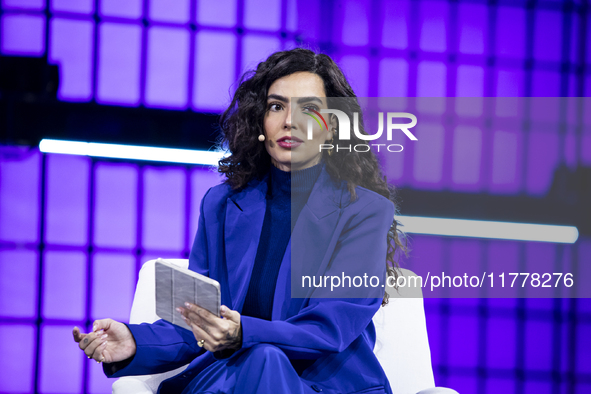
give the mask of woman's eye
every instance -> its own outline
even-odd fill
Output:
[[[269,105],[268,109],[275,112],[281,110],[282,108],[283,107],[279,104],[277,103],[273,103]]]
[[[303,109],[309,112],[318,111],[319,111],[319,108],[317,106],[313,105],[308,105],[304,107],[303,108]]]

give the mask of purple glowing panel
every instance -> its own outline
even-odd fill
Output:
[[[276,31],[281,28],[281,0],[244,0],[244,26],[248,28],[253,29]]]
[[[94,0],[51,0],[51,12],[64,12],[86,14],[90,14],[94,12]]]
[[[236,36],[231,33],[202,30],[197,33],[195,44],[195,62],[193,95],[193,99],[192,103],[196,110],[211,111],[221,111],[228,105],[230,98],[229,91],[231,86],[235,81]]]
[[[200,208],[202,199],[206,192],[212,187],[221,183],[225,177],[224,178],[209,168],[195,168],[191,174],[191,200],[190,233],[188,239],[189,243],[188,247],[191,247],[197,230],[200,213]]]
[[[406,97],[408,90],[408,62],[402,59],[385,58],[380,61],[378,88],[378,95],[381,97]]]
[[[515,314],[504,312],[505,317],[490,316],[486,323],[487,330],[486,351],[487,360],[486,365],[489,368],[509,369],[513,370],[516,366],[517,332]]]
[[[135,267],[135,260],[133,256],[129,254],[124,255],[109,253],[95,253],[93,261],[93,272],[91,318],[93,320],[106,318],[110,318],[124,322],[128,322],[137,279]]]
[[[460,65],[457,69],[457,74],[456,97],[471,97],[476,98],[484,96],[484,72],[483,67],[466,65]],[[477,113],[475,115],[479,115],[482,113]]]
[[[484,54],[485,50],[485,43],[487,42],[488,22],[487,8],[485,5],[461,3],[458,6],[459,36],[458,43],[460,52],[467,54]]]
[[[102,23],[99,28],[99,41],[98,78],[97,101],[103,104],[130,105],[134,106],[139,104],[140,96],[140,70],[142,29],[140,25],[135,25],[115,23]]]
[[[591,132],[586,132],[588,133],[584,133],[581,137],[581,155],[580,160],[583,165],[591,166]]]
[[[189,38],[189,30],[161,27],[153,27],[148,30],[148,47],[147,70],[145,97],[146,106],[182,109],[187,106],[188,94]]]
[[[86,281],[86,255],[81,252],[65,252],[51,251],[44,254],[43,299],[42,313],[44,318],[51,319],[68,319],[81,321],[85,319]]]
[[[476,377],[469,376],[453,375],[453,374],[447,378],[446,386],[453,387],[454,390],[461,393],[474,393],[478,392],[478,384]]]
[[[138,180],[137,167],[132,165],[99,163],[96,168],[96,178],[94,224],[94,241],[97,246],[112,247],[133,248],[136,244],[137,210],[137,184]]]
[[[567,373],[571,368],[571,355],[570,357],[571,350],[571,346],[561,346],[559,355],[560,359],[560,364],[559,373]],[[563,343],[568,343],[572,335],[570,332],[569,324],[568,320],[566,321],[563,320],[561,324],[557,325],[557,327],[560,331],[560,341]],[[563,310],[568,310],[569,306],[568,304],[573,301],[569,299],[562,299],[563,304],[562,306]],[[566,390],[562,391],[566,393]]]
[[[482,274],[482,265],[481,260],[482,254],[481,241],[467,238],[453,238],[448,241],[449,249],[448,266],[445,270],[445,274],[452,276],[462,276],[466,274],[468,279],[474,276],[480,277]],[[476,298],[459,298],[453,300],[453,306],[457,308],[473,307],[475,311],[480,301]],[[450,283],[449,289],[453,282],[450,278],[446,283]],[[482,290],[480,294],[485,294]],[[451,228],[452,231],[456,229]]]
[[[431,188],[438,186],[442,180],[444,151],[445,147],[445,131],[442,125],[431,123],[425,123],[416,126],[417,135],[428,136],[428,138],[421,138],[414,146],[414,158],[413,173],[415,186]]]
[[[21,250],[0,251],[0,316],[4,317],[19,318],[35,318],[37,309],[38,267],[38,256],[37,252]]]
[[[587,374],[591,373],[591,364],[587,362],[589,354],[588,351],[591,347],[591,324],[588,322],[578,323],[577,330],[576,361],[575,363],[576,367],[577,373],[582,373]]]
[[[533,55],[536,60],[557,62],[561,60],[562,56],[561,50],[562,34],[562,22],[563,16],[562,12],[557,11],[535,10],[535,26]]]
[[[255,69],[259,62],[264,61],[270,55],[280,49],[281,43],[279,39],[274,37],[259,35],[247,34],[243,39],[242,66],[242,72],[243,72],[249,69]]]
[[[81,389],[82,385],[84,354],[82,352],[72,341],[72,328],[70,325],[64,326],[52,326],[46,325],[42,327],[41,340],[40,381],[40,392],[45,393],[79,393]]]
[[[528,370],[536,370],[545,372],[549,372],[552,368],[552,346],[540,346],[541,343],[549,344],[553,343],[552,326],[551,321],[543,321],[529,320],[525,322],[525,368]]]
[[[529,380],[524,383],[524,393],[548,394],[552,394],[554,391],[553,387],[553,383],[549,376],[547,381],[537,381]],[[579,391],[582,392],[584,391]]]
[[[523,134],[515,132],[497,131],[493,134],[492,173],[490,191],[494,193],[514,193],[518,191],[520,187],[521,179],[522,143]]]
[[[128,0],[124,1],[116,0],[101,0],[99,9],[101,16],[113,17],[117,17],[133,19],[137,19],[141,18],[143,10],[143,0]]]
[[[226,27],[232,27],[236,25],[237,9],[236,0],[218,0],[214,2],[206,0],[198,0],[196,10],[196,19],[199,24]]]
[[[369,79],[369,63],[367,58],[363,56],[351,55],[341,57],[339,64],[341,66],[355,93],[359,97],[368,97],[369,93],[368,89],[369,89],[368,83]]]
[[[533,71],[532,90],[532,97],[557,97],[561,96],[560,91],[561,77],[560,72],[535,70]]]
[[[0,367],[3,377],[0,381],[0,391],[7,393],[29,393],[33,392],[33,388],[35,363],[35,347],[36,343],[35,334],[35,327],[27,325],[0,325],[0,353],[2,356],[0,359]]]
[[[496,97],[522,97],[524,89],[523,83],[524,79],[523,72],[519,70],[498,70],[496,78]]]
[[[496,24],[496,54],[501,57],[518,58],[524,58],[526,53],[525,48],[525,44],[526,40],[525,36],[526,18],[525,9],[513,7],[500,6],[497,10]]]
[[[445,240],[441,237],[437,237],[417,235],[413,237],[412,247],[414,248],[410,256],[408,269],[419,273],[421,270],[435,272],[445,271],[443,265]]]
[[[491,271],[496,267],[502,267],[503,272],[520,272],[520,251],[521,243],[508,241],[488,241],[488,254],[487,258],[488,270]],[[496,287],[489,288],[487,295],[491,297],[517,297],[519,289],[507,287],[503,288],[497,285]],[[516,305],[516,298],[490,298],[487,300],[490,307],[503,308],[514,308]]]
[[[41,15],[30,15],[6,13],[2,15],[1,24],[1,50],[3,54],[8,55],[40,56],[44,54],[45,50],[45,17]]]
[[[178,23],[185,23],[189,22],[190,14],[190,0],[149,0],[149,16],[151,20],[156,21]]]
[[[396,180],[395,185],[400,186],[404,183],[406,183],[404,168],[404,155],[402,152],[398,153],[391,153],[379,154],[384,171],[389,181]],[[394,133],[392,137],[391,143],[403,145],[408,144],[408,139],[401,133]]]
[[[562,252],[557,249],[557,261],[554,267],[555,269],[559,269],[565,273],[573,272],[573,267],[575,262],[573,258],[574,249],[573,245],[568,247],[562,249]],[[568,304],[572,301],[566,297],[570,297],[570,288],[564,287],[563,286],[562,291],[558,291],[557,294],[561,297],[565,297],[561,300],[562,306],[560,306],[564,309],[568,308]]]
[[[20,149],[0,147],[1,156],[0,163],[0,178],[2,182],[0,189],[0,240],[22,243],[38,241],[39,226],[40,166],[40,155],[38,150],[34,150],[30,153]],[[10,157],[11,153],[15,156]]]
[[[2,0],[2,7],[0,8],[7,9],[16,9],[37,10],[41,10],[45,9],[45,0]]]
[[[529,128],[534,131],[549,131],[553,133],[559,133],[558,126],[561,116],[561,103],[566,103],[567,107],[567,111],[575,105],[574,101],[570,103],[565,99],[558,97],[538,97],[532,100],[528,100],[530,105],[529,112],[532,124]],[[571,126],[571,131],[575,128]],[[550,73],[551,76],[556,73]]]
[[[448,5],[446,2],[431,1],[422,1],[420,4],[421,22],[420,33],[420,41],[419,46],[422,51],[431,52],[436,52],[440,53],[445,51],[447,47],[447,33]]]
[[[448,357],[448,362],[450,366],[457,367],[472,367],[477,365],[478,357],[478,322],[477,315],[471,316],[457,316],[451,315],[449,323],[449,335],[448,344],[450,351]],[[455,385],[451,387],[458,389]]]
[[[141,260],[142,264],[144,264],[149,261],[154,260],[158,258],[171,259],[185,259],[186,257],[179,251],[156,252],[153,252],[149,251],[144,253],[141,256]]]
[[[570,54],[569,58],[572,63],[576,63],[578,61],[580,50],[580,46],[579,41],[582,37],[581,32],[581,24],[582,16],[576,13],[572,13],[569,24],[570,24],[569,34],[570,44]]]
[[[286,8],[287,8],[286,26],[288,31],[295,32],[298,28],[298,0],[287,0],[287,4]]]
[[[591,41],[591,15],[588,14],[590,13],[587,13],[586,18],[587,18],[586,23],[587,34],[586,35],[586,43],[590,43]],[[591,57],[589,56],[584,56],[586,57],[586,61],[588,65],[591,65]]]
[[[115,380],[111,378],[106,377],[103,371],[102,365],[98,365],[92,360],[86,360],[89,364],[88,372],[89,376],[88,383],[88,392],[91,394],[107,394],[112,393],[112,386]]]
[[[477,191],[479,187],[479,183],[481,168],[482,140],[482,133],[479,128],[471,126],[458,126],[454,131],[453,143],[452,170],[452,181],[456,190]]]
[[[558,133],[548,132],[539,132],[533,131],[528,134],[527,173],[526,185],[528,194],[543,196],[547,193],[551,185],[555,169],[558,164],[558,157],[559,137]]]
[[[297,22],[297,27],[304,41],[313,42],[320,40],[323,35],[323,27],[324,15],[322,11],[322,0],[310,0],[305,3],[297,0],[297,12],[304,17],[299,18]]]
[[[46,241],[51,244],[82,245],[87,244],[88,222],[88,190],[89,160],[85,157],[68,155],[50,154],[47,160],[47,169],[48,173],[47,184],[47,202]]]
[[[408,46],[408,31],[409,11],[410,5],[408,0],[400,0],[402,1],[390,2],[383,2],[382,5],[383,9],[381,15],[382,35],[381,42],[383,47],[397,49],[406,49]]]
[[[591,278],[591,239],[587,237],[581,237],[578,242],[578,276],[581,278]],[[578,309],[587,313],[591,313],[591,303],[589,299],[584,300],[579,300],[579,304]],[[586,286],[579,286],[579,297],[582,291],[588,287]]]
[[[185,212],[185,174],[183,170],[178,168],[147,168],[144,174],[144,204],[143,217],[144,223],[142,237],[142,244],[146,249],[169,250],[181,250],[184,245],[184,228],[186,219]]]
[[[58,94],[59,99],[65,101],[89,101],[92,97],[93,53],[93,35],[94,23],[90,21],[56,18],[52,18],[50,25],[49,61],[60,66],[60,82]]]
[[[419,63],[417,73],[418,71],[417,82],[417,97],[446,97],[446,66],[441,62],[424,61]]]
[[[341,19],[339,18],[342,22],[341,40],[343,44],[351,46],[364,46],[368,44],[369,38],[369,25],[370,21],[368,17],[368,5],[369,7],[368,1],[348,0],[342,3],[343,14]]]
[[[489,378],[486,381],[486,393],[494,393],[515,394],[515,380],[513,379]]]

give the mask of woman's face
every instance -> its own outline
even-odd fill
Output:
[[[308,119],[313,119],[305,113],[315,114],[312,110],[319,111],[327,108],[323,79],[316,74],[308,72],[298,72],[278,79],[270,86],[267,96],[267,108],[264,119],[265,139],[265,146],[275,166],[284,171],[292,171],[304,169],[319,163],[321,158],[320,145],[333,138],[331,133],[321,121],[322,129],[316,121],[312,121],[313,129],[313,138],[308,141],[307,134]],[[328,127],[332,128],[329,122]],[[326,114],[324,118],[328,120]]]

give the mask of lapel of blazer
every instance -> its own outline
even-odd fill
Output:
[[[303,296],[301,291],[297,291],[292,295],[292,287],[296,288],[301,287],[301,275],[310,275],[310,272],[323,272],[329,262],[336,243],[335,231],[339,222],[344,194],[343,185],[335,185],[324,166],[308,199],[297,220],[282,262],[275,291],[273,311],[273,320],[280,319],[285,319],[296,314],[305,306],[306,300]]]
[[[227,200],[224,230],[224,244],[226,268],[231,285],[229,290],[232,301],[232,309],[241,311],[248,288],[262,229],[266,206],[266,199],[268,175],[236,194],[230,196]]]

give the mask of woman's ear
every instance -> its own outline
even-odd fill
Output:
[[[329,123],[329,130],[330,138],[328,139],[335,138],[337,133],[336,134],[338,124],[338,120],[335,114],[330,114]]]

